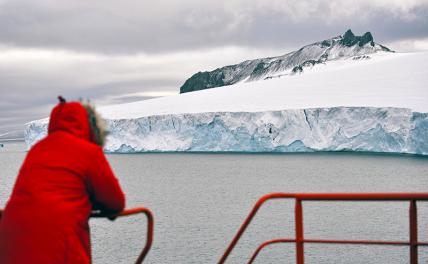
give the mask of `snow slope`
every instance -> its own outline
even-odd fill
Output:
[[[305,74],[279,77],[267,80],[240,83],[235,85],[126,104],[98,108],[108,122],[110,133],[106,147],[107,151],[127,152],[154,151],[308,151],[347,150],[428,154],[428,68],[425,64],[428,60],[428,53],[377,53],[371,55],[371,59],[359,60],[348,59],[333,61],[327,65],[318,64],[307,70]],[[45,135],[48,120],[44,119],[28,123],[25,135],[26,142],[30,146]]]
[[[428,112],[428,52],[423,53],[390,53],[378,54],[369,60],[355,61],[351,59],[332,62],[328,65],[317,65],[304,74],[246,83],[166,97],[126,104],[99,108],[106,117],[115,119],[126,118],[132,118],[155,115],[186,113],[242,111],[243,112],[257,112],[271,110],[298,109],[319,107],[352,106],[397,107],[412,109],[416,111]]]
[[[350,29],[343,34],[343,35],[310,44],[303,47],[297,50],[281,56],[248,60],[238,64],[225,66],[208,72],[198,72],[188,79],[185,82],[180,88],[180,93],[190,92],[224,86],[234,84],[243,81],[247,82],[264,79],[269,79],[275,76],[302,73],[307,68],[317,64],[327,64],[331,61],[348,58],[361,59],[366,59],[371,54],[378,53],[393,52],[386,47],[374,42],[372,34],[368,31],[362,36],[355,36]]]

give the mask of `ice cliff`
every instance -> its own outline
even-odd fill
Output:
[[[414,53],[401,53],[379,52],[370,55],[371,59],[355,60],[351,58],[331,61],[327,64],[318,64],[306,69],[304,74],[297,74],[285,77],[248,82],[241,82],[234,85],[118,105],[112,105],[98,108],[102,116],[107,119],[110,132],[105,150],[113,152],[178,151],[232,151],[255,152],[336,151],[346,150],[419,154],[428,155],[428,68],[425,64],[428,60],[428,52]],[[25,139],[29,147],[46,135],[48,119],[29,122],[25,132]],[[366,42],[371,36],[363,37]]]
[[[413,112],[409,109],[401,108],[353,107],[331,107],[329,108],[313,108],[297,110],[268,111],[260,112],[219,112],[159,115],[132,119],[108,119],[108,128],[110,132],[105,148],[106,151],[128,153],[154,151],[209,151],[264,152],[301,152],[324,151],[358,151],[419,154],[428,155],[428,113]],[[30,147],[46,134],[48,119],[30,122],[25,133],[26,142]]]

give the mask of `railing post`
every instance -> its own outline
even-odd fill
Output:
[[[412,200],[410,201],[409,214],[409,219],[410,229],[409,227],[410,235],[410,264],[417,264],[418,262],[418,244],[417,217],[417,209],[416,200]]]
[[[304,240],[303,219],[303,215],[302,202],[300,199],[296,199],[295,206],[295,222],[296,242],[296,263],[299,264],[304,264],[304,244],[303,240]]]
[[[148,210],[144,212],[146,215],[148,223],[147,228],[147,235],[146,244],[144,248],[138,257],[135,263],[137,264],[141,264],[144,260],[149,251],[150,251],[152,243],[153,243],[154,229],[154,219],[153,215],[150,210],[146,209]]]

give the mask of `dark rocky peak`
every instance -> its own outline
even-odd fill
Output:
[[[361,42],[364,43],[369,43],[369,42],[373,43],[373,37],[371,33],[370,32],[366,32],[361,38]]]
[[[343,36],[343,39],[347,41],[350,41],[355,39],[355,36],[351,30],[352,29],[348,29]]]
[[[370,32],[366,32],[363,36],[355,36],[351,30],[349,28],[342,37],[342,38],[339,43],[345,46],[350,47],[358,44],[360,47],[365,45],[369,42],[371,46],[374,46],[374,43],[372,34]]]

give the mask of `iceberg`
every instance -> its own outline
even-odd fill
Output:
[[[304,74],[247,82],[243,82],[232,85],[124,104],[107,106],[98,109],[107,122],[110,133],[104,151],[126,153],[160,151],[219,152],[223,151],[248,152],[302,152],[325,151],[358,151],[417,154],[428,155],[428,69],[425,65],[428,58],[428,52],[416,53],[395,53],[386,52],[371,54],[371,60],[342,59],[325,64],[315,65]],[[25,133],[25,139],[29,148],[46,135],[48,119],[42,119],[27,123]]]
[[[198,152],[298,152],[329,151],[352,151],[402,153],[428,155],[428,114],[415,112],[405,108],[347,107],[332,107],[328,108],[315,108],[292,110],[255,112],[216,112],[185,114],[175,114],[151,116],[132,119],[108,119],[107,122],[110,133],[105,148],[106,152],[132,153],[137,152],[173,152],[177,151]],[[26,142],[30,147],[46,134],[48,119],[38,121],[34,121],[28,124],[25,136]]]

